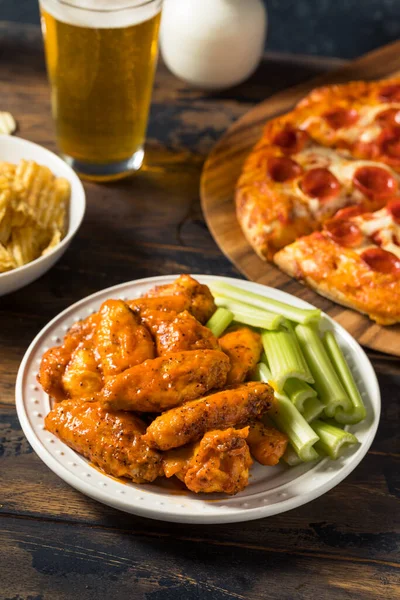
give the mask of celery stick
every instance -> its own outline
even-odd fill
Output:
[[[306,358],[312,374],[315,380],[315,387],[319,398],[325,406],[324,411],[328,417],[333,417],[339,407],[348,412],[351,408],[351,402],[338,377],[321,340],[314,326],[309,324],[305,325],[300,324],[295,327],[295,331],[301,347]]]
[[[283,460],[290,466],[297,466],[303,462],[294,449],[289,443],[283,456]],[[307,462],[319,459],[320,457],[314,448],[315,447],[310,447],[310,461]]]
[[[305,420],[288,398],[280,398],[277,402],[276,408],[267,414],[275,423],[278,429],[288,435],[291,444],[301,460],[306,462],[315,459],[315,453],[312,447],[319,439],[318,435],[315,432]]]
[[[211,331],[216,338],[220,337],[221,335],[231,323],[234,317],[233,313],[225,308],[219,308],[216,309],[216,310],[206,324],[206,325]]]
[[[331,459],[336,460],[339,456],[343,446],[350,445],[358,443],[357,438],[352,434],[321,420],[315,420],[311,425],[312,428],[319,437],[320,438],[316,446],[317,451],[327,454]]]
[[[264,362],[261,362],[257,364],[255,369],[252,374],[252,380],[272,384],[272,378],[270,370]],[[286,398],[285,396],[274,389],[274,395],[276,399]]]
[[[266,310],[275,312],[289,319],[299,323],[307,323],[320,320],[321,311],[317,309],[301,309],[279,301],[268,298],[262,295],[247,291],[223,282],[213,282],[210,287],[213,294],[218,294],[223,296],[232,300],[237,300]]]
[[[283,320],[283,317],[275,313],[270,312],[258,309],[250,305],[241,302],[237,302],[217,295],[215,295],[214,299],[217,306],[224,307],[233,313],[235,321],[248,325],[265,329],[277,329]]]
[[[284,386],[284,392],[304,417],[307,423],[320,416],[324,409],[323,403],[316,397],[317,393],[310,385],[303,381],[293,378],[287,380]]]
[[[366,416],[366,409],[352,374],[334,335],[332,331],[327,331],[323,337],[323,341],[328,354],[335,368],[337,374],[351,401],[352,406],[350,411],[347,412],[340,408],[336,410],[334,417],[339,423],[348,424],[353,424],[362,421]]]
[[[288,378],[297,378],[310,383],[314,381],[295,335],[290,329],[284,328],[274,331],[264,331],[262,334],[262,341],[272,376],[273,386],[281,392]]]
[[[256,365],[256,366],[252,379],[256,381],[258,381],[268,383],[271,381],[272,377],[271,373],[266,364],[262,362],[261,362]]]
[[[303,406],[303,410],[301,414],[302,414],[305,420],[310,423],[315,419],[321,416],[323,412],[325,407],[323,403],[316,397],[312,398],[308,398],[305,402]]]
[[[284,391],[299,411],[302,413],[304,407],[304,403],[308,398],[312,398],[317,396],[316,391],[307,383],[301,380],[293,378],[289,378],[285,383],[284,387]]]

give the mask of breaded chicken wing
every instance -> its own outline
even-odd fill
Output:
[[[236,327],[230,329],[218,340],[221,348],[229,357],[231,362],[231,368],[228,375],[227,384],[236,384],[241,383],[246,380],[259,361],[262,349],[261,337],[258,333],[247,327]]]
[[[230,427],[243,426],[248,424],[261,414],[270,409],[274,400],[273,389],[266,383],[250,382],[221,391],[200,399],[187,402],[179,407],[168,410],[155,419],[149,426],[144,437],[150,446],[165,451],[198,440],[208,431],[215,429],[225,429]]]
[[[117,410],[133,410],[141,412],[159,412],[178,405],[185,401],[200,397],[212,389],[224,386],[230,365],[228,357],[220,351],[211,350],[189,351],[176,353],[146,361],[142,364],[135,366],[114,377],[109,378],[98,397],[105,407]]]
[[[218,342],[214,335],[194,317],[189,312],[185,311],[180,313],[156,311],[152,311],[148,310],[141,313],[141,319],[151,332],[156,342],[157,352],[159,356],[181,351],[203,349],[220,349]]]
[[[168,477],[175,475],[184,482],[187,488],[196,493],[225,493],[233,495],[243,490],[248,484],[249,471],[252,461],[246,440],[248,433],[248,427],[240,430],[229,428],[225,430],[216,430],[206,433],[200,441],[196,444],[166,452],[163,456],[164,473]]]
[[[108,300],[102,304],[99,312],[100,318],[93,341],[101,360],[104,376],[108,377],[119,373],[142,362],[155,356],[155,347],[149,331],[141,324],[139,319],[122,300]]]
[[[282,433],[272,426],[267,426],[261,421],[257,421],[251,424],[247,441],[252,455],[260,464],[272,466],[276,465],[285,452],[288,442],[288,438],[286,434]]]
[[[81,343],[85,345],[92,339],[99,320],[99,316],[96,312],[85,319],[74,324],[67,333],[64,338],[62,345],[51,348],[43,355],[37,379],[46,393],[48,393],[55,401],[63,401],[68,395],[63,386],[63,376],[67,366],[71,359],[73,353]]]
[[[145,430],[145,424],[136,416],[130,413],[107,412],[98,402],[79,402],[67,400],[58,404],[45,418],[46,429],[58,437],[70,447],[87,458],[110,475],[116,477],[126,477],[137,483],[151,482],[158,476],[163,474],[161,456],[158,452],[150,448],[143,439],[142,435]]]
[[[206,285],[201,284],[189,275],[180,275],[173,283],[154,287],[145,294],[144,297],[158,297],[176,295],[184,295],[190,300],[190,305],[189,312],[199,321],[203,324],[207,322],[216,309],[213,297],[209,289]]]

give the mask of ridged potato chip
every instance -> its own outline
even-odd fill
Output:
[[[12,256],[8,250],[2,245],[4,244],[0,244],[0,273],[8,271],[13,269],[17,266]]]
[[[46,254],[60,242],[66,233],[67,225],[68,208],[70,193],[70,185],[67,180],[55,177],[48,167],[39,165],[32,161],[23,160],[17,165],[0,161],[0,273],[21,266],[41,256]]]
[[[11,113],[3,111],[0,111],[0,134],[10,135],[11,134],[16,131],[16,122],[14,118]]]

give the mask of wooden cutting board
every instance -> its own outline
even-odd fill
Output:
[[[234,204],[234,189],[244,161],[249,152],[260,136],[264,125],[267,120],[292,109],[295,104],[313,88],[321,84],[341,83],[357,79],[368,80],[400,75],[400,40],[348,63],[336,71],[278,93],[256,106],[230,127],[211,152],[204,166],[201,182],[201,196],[203,212],[213,236],[223,252],[245,276],[254,281],[278,288],[304,299],[319,307],[341,324],[362,344],[376,350],[400,356],[400,326],[382,327],[374,323],[368,318],[352,310],[347,309],[320,296],[258,257],[246,240],[236,219]]]

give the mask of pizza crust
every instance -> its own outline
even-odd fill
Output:
[[[363,264],[360,258],[355,252],[338,246],[333,242],[324,238],[322,234],[317,233],[297,241],[275,254],[274,262],[280,269],[316,291],[321,295],[344,306],[365,314],[380,325],[390,325],[400,322],[400,281],[398,277],[369,271]],[[343,253],[352,261],[350,270],[352,277],[348,277],[348,273],[343,267]],[[364,277],[367,272],[370,279],[361,283],[360,288],[354,283]],[[361,287],[363,291],[361,295],[357,292]],[[369,293],[364,293],[369,286]]]

